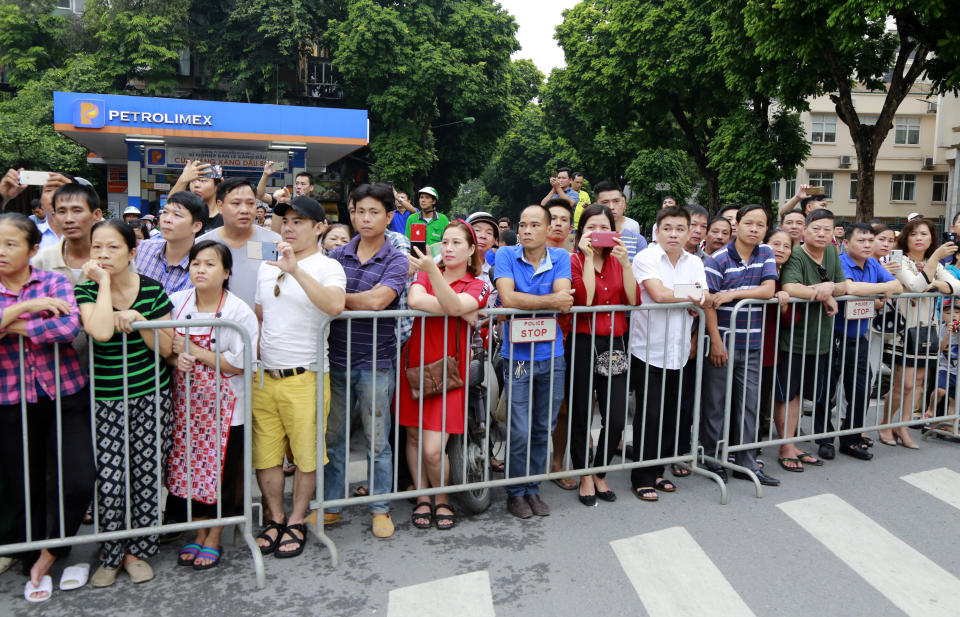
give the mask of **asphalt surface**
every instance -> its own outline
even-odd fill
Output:
[[[17,566],[0,576],[0,615],[60,616],[253,615],[260,617],[296,615],[338,616],[369,615],[458,617],[462,615],[541,616],[686,614],[661,610],[700,594],[710,598],[716,578],[701,566],[683,567],[688,555],[679,544],[675,550],[647,556],[644,561],[678,569],[677,589],[667,582],[639,591],[611,543],[681,527],[744,604],[748,614],[783,617],[920,615],[932,612],[901,608],[844,560],[870,557],[877,547],[851,542],[838,555],[787,514],[788,502],[832,494],[941,568],[950,583],[960,576],[960,554],[956,550],[957,504],[908,483],[901,476],[944,468],[960,472],[960,446],[929,439],[916,451],[876,444],[874,461],[866,463],[843,457],[798,474],[777,469],[772,447],[765,455],[770,473],[784,481],[757,500],[750,483],[730,479],[730,504],[721,506],[716,485],[700,476],[679,480],[679,492],[663,495],[659,503],[643,503],[631,496],[627,472],[611,473],[608,480],[620,499],[588,509],[579,503],[575,494],[547,482],[541,493],[552,509],[550,517],[518,520],[505,512],[503,490],[497,489],[491,509],[480,515],[461,518],[455,530],[415,530],[408,520],[412,507],[405,501],[394,503],[395,536],[384,541],[373,538],[365,508],[347,508],[343,522],[328,531],[340,552],[341,564],[334,570],[329,553],[312,535],[303,556],[285,561],[266,556],[267,587],[258,591],[247,547],[227,546],[224,561],[214,571],[198,572],[175,566],[176,550],[189,539],[162,545],[161,554],[151,561],[158,577],[135,587],[123,573],[112,588],[56,592],[49,602],[29,606],[22,598],[24,580]],[[960,615],[960,596],[939,597],[937,588],[925,591],[946,607],[942,615]],[[95,546],[77,546],[66,562],[94,561]],[[686,588],[678,578],[685,572],[704,585]],[[922,570],[896,573],[904,579],[929,576]],[[955,497],[960,485],[942,489]],[[472,575],[463,579],[441,580],[459,575]],[[62,565],[55,566],[55,583]]]

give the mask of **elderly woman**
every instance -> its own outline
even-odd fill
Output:
[[[911,420],[914,410],[921,406],[927,368],[935,370],[939,350],[939,342],[937,334],[936,300],[932,298],[900,298],[896,304],[899,318],[905,321],[904,327],[884,349],[884,361],[893,368],[892,387],[882,423]],[[901,266],[895,275],[907,293],[935,291],[946,294],[960,295],[960,282],[939,262],[956,253],[958,248],[952,241],[938,246],[935,226],[927,219],[917,218],[906,224],[899,237],[897,247],[904,252]],[[878,432],[881,443],[892,446],[900,445],[912,449],[919,448],[909,434],[907,425]]]
[[[41,235],[34,223],[21,213],[0,214],[0,359],[0,458],[6,493],[3,507],[13,523],[13,536],[3,540],[15,542],[75,535],[92,494],[95,479],[86,376],[70,343],[81,330],[73,290],[65,275],[33,269],[28,262],[37,253]],[[41,602],[51,598],[52,582],[49,572],[54,560],[67,554],[70,548],[57,548],[21,555],[25,569],[29,567],[29,578],[23,596],[30,602]],[[61,579],[61,590],[85,585],[87,565],[69,567]],[[28,466],[30,509],[26,508],[24,477],[24,427],[29,457]],[[55,495],[61,480],[64,529],[60,529],[60,506]],[[57,458],[58,429],[62,445]],[[31,532],[27,538],[27,518]]]
[[[98,495],[101,532],[126,529],[127,503],[129,499],[131,527],[140,528],[160,525],[158,480],[163,471],[170,441],[172,401],[169,389],[170,375],[163,361],[155,361],[155,349],[163,359],[171,353],[172,333],[162,329],[132,330],[132,322],[170,319],[172,306],[160,282],[129,271],[129,266],[136,253],[136,237],[128,224],[109,219],[95,224],[91,231],[91,259],[82,268],[87,281],[78,284],[75,291],[84,328],[93,340],[95,404],[94,416],[98,459]],[[153,579],[154,573],[146,560],[158,551],[158,535],[143,537],[103,542],[101,553],[101,564],[91,580],[93,587],[106,587],[113,584],[122,565],[135,584]]]
[[[174,376],[174,410],[173,445],[167,469],[168,500],[176,510],[186,512],[189,505],[193,520],[216,518],[220,514],[228,516],[235,512],[237,480],[241,473],[244,436],[243,340],[239,332],[231,328],[201,327],[175,331],[170,363],[178,368]],[[240,323],[248,333],[252,352],[257,349],[258,323],[255,314],[244,301],[227,289],[233,261],[229,248],[218,242],[207,240],[194,245],[189,255],[190,278],[194,289],[180,291],[170,297],[173,307],[172,314],[176,320],[224,319]],[[197,529],[195,540],[183,547],[178,556],[178,564],[201,570],[216,567],[220,562],[222,526]]]

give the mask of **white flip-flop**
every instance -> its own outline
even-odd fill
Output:
[[[24,589],[24,598],[31,603],[39,603],[47,601],[52,597],[52,592],[53,588],[52,579],[48,574],[41,578],[40,585],[34,586],[32,581],[28,580]],[[46,593],[46,596],[38,598],[31,597],[33,593]]]
[[[68,591],[77,589],[86,585],[88,579],[90,567],[88,563],[80,563],[68,567],[64,569],[60,579],[59,587],[61,591]]]

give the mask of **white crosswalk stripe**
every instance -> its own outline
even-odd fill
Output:
[[[905,475],[901,479],[960,510],[960,473],[946,468],[939,468],[928,471]]]
[[[910,617],[956,617],[958,613],[957,598],[960,598],[960,580],[929,559],[836,495],[825,494],[782,503],[777,506],[853,570]]]
[[[488,572],[483,570],[391,590],[389,594],[388,617],[494,617],[495,614]]]
[[[664,530],[613,541],[611,545],[650,617],[753,617],[754,614],[690,534],[683,527],[672,527]]]

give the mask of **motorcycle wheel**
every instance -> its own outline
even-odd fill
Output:
[[[447,453],[450,461],[451,479],[452,485],[484,481],[484,463],[483,448],[463,435],[450,435],[447,446]],[[464,510],[472,514],[478,514],[487,510],[491,502],[491,488],[479,488],[454,493],[453,497]],[[467,448],[466,467],[464,467],[464,442]]]

